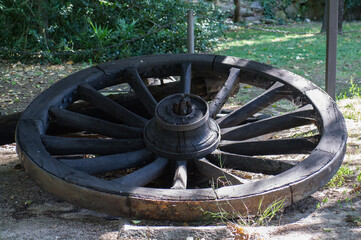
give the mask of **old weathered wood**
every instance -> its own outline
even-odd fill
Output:
[[[222,167],[229,168],[256,173],[261,173],[265,174],[274,175],[279,174],[294,167],[297,162],[296,161],[280,160],[273,160],[262,158],[252,157],[244,155],[240,155],[221,151],[218,150],[206,156],[208,160],[215,164],[222,165]]]
[[[109,137],[120,138],[137,138],[141,137],[142,133],[142,129],[113,123],[80,114],[72,112],[54,106],[50,108],[50,112],[52,115],[52,121],[58,124],[63,126],[75,128],[81,130],[85,130],[94,133],[102,134]]]
[[[110,181],[112,182],[121,185],[129,186],[134,187],[139,187],[144,186],[154,180],[158,178],[163,173],[166,168],[168,164],[168,160],[167,159],[158,157],[156,160],[149,164],[123,177],[116,179]]]
[[[61,198],[87,208],[112,214],[146,218],[184,220],[195,220],[203,217],[205,212],[219,212],[220,205],[226,211],[235,211],[245,213],[258,213],[260,200],[266,207],[278,199],[285,199],[286,204],[305,198],[324,185],[338,169],[344,156],[347,136],[343,119],[334,102],[324,92],[308,81],[285,70],[274,68],[268,65],[232,57],[208,55],[178,55],[139,57],[104,64],[61,81],[50,90],[43,93],[25,111],[17,131],[17,144],[19,154],[28,175],[46,190]],[[47,111],[53,106],[65,108],[78,99],[77,87],[86,82],[96,89],[110,87],[123,82],[126,76],[125,69],[136,67],[141,78],[160,78],[170,76],[181,76],[181,63],[192,63],[192,93],[200,94],[207,102],[216,95],[214,89],[220,90],[230,69],[237,68],[241,70],[240,81],[260,88],[269,89],[276,81],[286,86],[280,94],[300,106],[311,104],[315,110],[301,109],[285,117],[281,116],[276,122],[258,119],[254,122],[247,125],[242,121],[242,125],[250,127],[245,133],[259,127],[273,132],[279,129],[278,125],[296,125],[300,121],[306,124],[314,124],[319,128],[320,139],[315,149],[303,160],[294,165],[293,161],[283,160],[274,160],[216,151],[206,157],[220,168],[232,168],[277,175],[259,180],[252,180],[245,184],[230,185],[216,189],[212,188],[190,184],[192,188],[169,189],[165,183],[160,187],[147,187],[120,185],[88,174],[80,170],[85,161],[95,161],[94,168],[102,167],[102,162],[96,161],[106,156],[96,158],[65,160],[60,161],[51,156],[46,150],[41,140],[41,136],[48,133],[49,127],[63,128],[50,120],[55,117]],[[159,95],[170,93],[174,86],[179,85],[174,91],[179,92],[181,82],[176,82],[170,89],[168,84],[157,86]],[[64,164],[65,161],[80,161],[79,171]],[[165,171],[164,179],[172,178],[175,166],[170,165],[169,173]],[[185,167],[181,183],[194,180],[193,175],[187,180],[187,171]],[[149,161],[140,164],[136,167],[147,166],[156,156],[150,153]],[[138,115],[146,110],[135,106]],[[189,165],[190,171],[195,167],[190,159]],[[288,117],[292,124],[284,123]],[[234,141],[242,141],[242,135]],[[123,172],[132,171],[130,166]],[[125,158],[117,160],[127,163]],[[113,162],[108,169],[114,169]],[[267,126],[270,122],[275,128]],[[132,108],[122,105],[133,112]],[[264,121],[259,125],[253,124]],[[152,114],[146,114],[150,118]]]
[[[14,142],[15,140],[15,132],[16,126],[21,115],[21,113],[13,113],[15,114],[4,115],[0,115],[0,146],[5,144],[9,144]]]
[[[130,126],[140,127],[144,127],[148,121],[148,120],[132,112],[108,98],[103,95],[96,90],[88,84],[83,84],[78,87],[78,91],[82,99],[90,103],[97,108],[118,119],[124,123]]]
[[[137,151],[117,154],[91,158],[81,159],[75,159],[71,160],[67,159],[61,159],[60,161],[66,165],[70,167],[81,171],[90,174],[98,174],[115,170],[128,168],[139,167],[144,165],[148,162],[152,160],[153,155],[150,151],[146,149],[142,149]]]
[[[242,122],[251,116],[265,108],[275,102],[281,99],[285,96],[285,89],[284,84],[280,83],[281,82],[276,82],[272,87],[262,94],[244,105],[242,107],[219,119],[217,119],[217,122],[221,128],[231,127],[236,125]]]
[[[216,116],[219,112],[230,96],[231,93],[235,86],[238,82],[238,77],[240,73],[240,69],[236,68],[231,68],[230,71],[229,75],[223,86],[211,103],[209,107],[209,116],[213,118],[217,117]]]
[[[171,189],[186,189],[187,185],[187,161],[176,161],[175,173],[173,181],[173,185],[172,185]]]
[[[198,172],[210,179],[217,185],[217,189],[219,187],[230,185],[244,184],[245,183],[249,181],[245,179],[241,179],[241,178],[234,175],[213,164],[203,157],[202,159],[196,160],[195,159],[194,163]]]
[[[182,87],[181,93],[182,92],[186,94],[190,94],[191,90],[191,77],[192,72],[191,72],[192,67],[191,63],[184,63],[180,65],[182,70],[181,75],[181,79],[180,79]]]
[[[220,150],[231,153],[243,155],[267,155],[290,154],[305,154],[309,153],[316,148],[316,147],[320,138],[319,134],[316,136],[301,138],[279,139],[266,140],[262,141],[221,141],[219,147]]]
[[[146,108],[149,114],[153,115],[154,117],[155,112],[155,108],[157,104],[156,100],[154,98],[150,92],[147,88],[140,76],[136,68],[130,68],[126,70],[126,72],[125,77],[127,81],[139,98],[140,100]]]
[[[310,124],[315,122],[314,115],[314,111],[311,105],[306,106],[301,108],[290,113],[279,116],[269,118],[244,125],[234,127],[221,129],[222,136],[222,140],[244,140],[263,135],[304,125]]]
[[[111,139],[89,138],[84,137],[82,138],[66,137],[62,137],[43,135],[41,137],[45,148],[50,154],[55,155],[85,154],[95,154],[106,155],[110,154],[121,153],[138,150],[145,147],[144,143],[142,139]]]

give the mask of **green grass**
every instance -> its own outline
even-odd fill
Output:
[[[321,28],[321,23],[304,23],[287,26],[266,26],[266,28],[294,32],[295,34],[276,33],[250,29],[239,27],[228,32],[226,40],[218,45],[216,53],[219,54],[239,57],[265,63],[294,72],[310,80],[324,89],[326,48],[326,35],[302,34],[297,34],[297,32],[303,32],[318,33]],[[348,96],[352,84],[359,86],[361,82],[361,31],[354,33],[348,33],[338,36],[337,67],[337,86],[336,95],[344,95]],[[361,22],[344,22],[344,31],[357,30],[361,30]]]

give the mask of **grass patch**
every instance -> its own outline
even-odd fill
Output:
[[[320,87],[324,89],[326,48],[326,35],[308,34],[304,33],[318,33],[321,28],[321,23],[304,23],[285,26],[278,26],[266,27],[272,29],[293,32],[290,34],[275,32],[267,32],[239,27],[228,32],[226,41],[218,45],[217,54],[232,56],[248,59],[272,65],[276,67],[285,69],[300,75],[310,80]],[[337,68],[337,86],[336,95],[347,93],[350,90],[352,83],[356,89],[361,83],[361,70],[359,66],[361,65],[361,32],[357,32],[338,35]],[[344,22],[344,32],[361,29],[361,22]],[[302,31],[302,34],[297,33]]]
[[[342,165],[338,171],[333,177],[330,181],[326,186],[327,187],[340,187],[344,185],[346,181],[347,177],[348,177],[354,174],[354,173],[351,169],[347,164],[343,165]]]

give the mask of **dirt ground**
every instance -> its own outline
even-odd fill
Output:
[[[13,239],[125,239],[121,232],[125,222],[135,225],[173,225],[169,222],[150,222],[145,220],[133,221],[128,219],[106,215],[80,208],[65,202],[45,192],[28,178],[22,169],[16,153],[16,146],[13,144],[0,147],[0,240]],[[339,173],[339,178],[334,181],[334,186],[328,185],[309,197],[295,204],[284,209],[266,226],[252,226],[244,227],[245,231],[253,235],[255,239],[261,238],[266,239],[361,239],[361,174],[360,165],[361,157],[359,149],[361,141],[361,116],[360,112],[361,106],[361,99],[346,99],[337,102],[346,119],[349,138],[347,151],[344,162]],[[25,91],[25,89],[39,85],[39,90],[33,90],[37,93],[51,83],[46,79],[56,79],[62,74],[69,74],[74,68],[63,67],[55,74],[60,75],[53,78],[42,75],[36,78],[31,85],[27,85],[21,76],[16,77],[17,71],[2,69],[2,78],[9,76],[9,82],[1,81],[2,92],[0,105],[2,113],[10,113],[11,109],[22,110],[35,95]],[[14,92],[21,92],[16,101],[11,97]],[[44,71],[39,68],[35,72],[29,73],[29,77],[33,73]],[[16,78],[17,83],[13,84],[10,79]],[[79,70],[82,66],[75,69]]]

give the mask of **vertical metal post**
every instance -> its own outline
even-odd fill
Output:
[[[328,0],[327,5],[328,3],[327,10],[328,15],[327,18],[327,35],[326,70],[326,81],[325,85],[326,91],[333,99],[335,99],[336,89],[336,75],[337,53],[337,45],[338,23],[338,0]]]
[[[187,11],[187,34],[188,46],[187,44],[188,49],[188,53],[194,53],[194,13],[192,9],[191,9]]]

